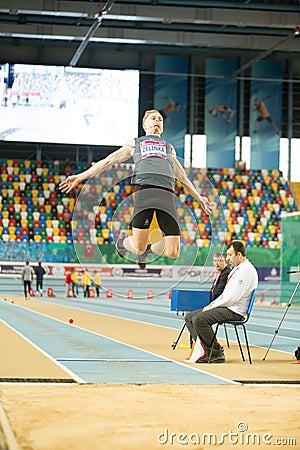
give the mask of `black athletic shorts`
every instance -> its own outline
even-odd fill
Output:
[[[176,206],[176,195],[170,190],[156,186],[148,185],[138,185],[135,194],[133,219],[131,224],[133,228],[144,229],[149,229],[153,216],[155,211],[158,224],[164,236],[179,236],[180,232],[179,221]]]

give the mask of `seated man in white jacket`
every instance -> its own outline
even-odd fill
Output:
[[[227,320],[240,320],[245,318],[252,291],[257,288],[258,282],[258,277],[256,269],[246,257],[245,252],[245,247],[241,241],[233,241],[227,248],[227,254],[228,262],[233,268],[228,277],[227,283],[222,294],[197,314],[193,316],[191,321],[186,321],[186,324],[192,336],[198,336],[204,348],[205,353],[201,355],[199,351],[199,358],[196,360],[197,353],[197,349],[195,346],[193,358],[191,357],[189,362],[208,363],[208,356],[210,352],[214,333],[212,327],[213,324]],[[224,350],[216,340],[212,352],[211,363],[225,362]]]

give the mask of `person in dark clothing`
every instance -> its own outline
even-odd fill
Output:
[[[41,296],[43,296],[43,278],[46,272],[44,268],[42,266],[41,262],[39,262],[37,267],[35,267],[36,283],[36,293],[40,295]]]
[[[214,281],[210,290],[210,302],[214,301],[218,297],[222,294],[223,291],[227,282],[228,276],[232,269],[232,268],[228,266],[227,259],[227,255],[223,253],[216,253],[213,258],[213,263],[215,267],[216,271],[216,275]]]

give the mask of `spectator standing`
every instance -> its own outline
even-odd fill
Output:
[[[24,267],[22,271],[22,278],[24,289],[25,300],[30,300],[30,294],[32,282],[34,274],[34,272],[33,268],[29,265],[29,261],[26,261],[26,265]]]
[[[71,277],[72,291],[74,297],[77,297],[79,293],[78,290],[78,275],[75,268],[73,268],[71,273]]]
[[[87,298],[85,297],[89,298],[89,289],[91,284],[91,280],[89,272],[86,270],[84,270],[82,276],[81,281],[83,288],[84,297]]]
[[[36,277],[36,293],[40,295],[41,296],[43,296],[43,278],[46,272],[44,268],[42,266],[41,262],[39,262],[37,267],[34,269]]]
[[[94,273],[94,283],[96,292],[96,296],[99,297],[100,295],[100,289],[102,284],[100,274],[97,270]]]
[[[66,292],[65,296],[67,297],[71,296],[69,294],[71,287],[72,282],[71,277],[71,272],[68,270],[67,269],[65,276],[65,280]]]

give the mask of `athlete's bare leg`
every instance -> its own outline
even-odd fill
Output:
[[[146,249],[148,244],[149,234],[149,229],[140,229],[132,227],[132,235],[127,237],[124,241],[123,244],[126,249],[131,252],[139,255],[140,254],[144,253]]]
[[[156,254],[163,256],[166,256],[172,258],[176,258],[179,256],[180,250],[180,236],[175,235],[177,236],[166,236],[161,240],[151,245],[151,251]]]

